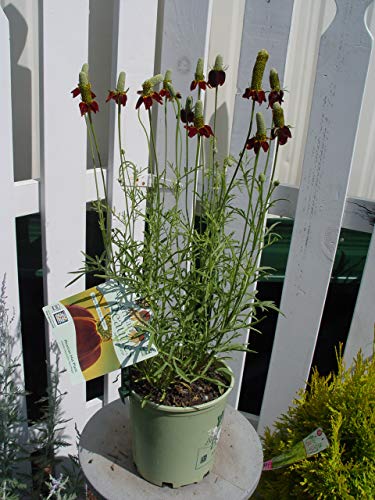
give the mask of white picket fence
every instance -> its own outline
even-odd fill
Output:
[[[260,432],[288,407],[296,392],[308,378],[341,226],[369,232],[373,229],[353,208],[352,201],[347,195],[357,128],[371,51],[372,39],[364,23],[365,11],[373,0],[336,0],[337,12],[332,23],[321,38],[316,66],[316,75],[313,94],[300,186],[281,185],[277,196],[289,200],[276,203],[273,214],[293,217],[295,221],[281,304],[283,315],[279,317],[258,429]],[[19,316],[15,217],[40,212],[42,220],[44,303],[49,303],[84,289],[84,280],[80,279],[66,291],[65,286],[71,278],[70,272],[81,267],[86,233],[86,203],[96,198],[93,170],[86,170],[86,131],[69,91],[83,62],[88,59],[89,0],[46,0],[40,4],[40,168],[40,178],[14,182],[11,102],[23,96],[12,95],[8,20],[0,10],[0,50],[2,65],[0,76],[0,107],[2,114],[0,125],[0,277],[6,272],[8,302]],[[108,88],[113,87],[119,71],[125,70],[130,89],[128,107],[134,108],[137,90],[145,79],[156,72],[172,69],[176,89],[188,89],[197,58],[211,54],[210,40],[213,0],[136,0],[116,0],[113,27],[112,71],[108,78]],[[259,49],[266,48],[271,55],[268,67],[277,67],[283,77],[286,59],[291,64],[289,37],[293,8],[301,8],[301,4],[292,0],[245,0],[243,14],[243,28],[236,23],[236,14],[243,2],[233,2],[233,16],[222,22],[221,44],[236,52],[236,38],[242,30],[237,80],[233,78],[233,85],[238,91],[228,115],[228,128],[232,130],[229,149],[234,153],[241,149],[248,118],[240,92],[248,85],[252,64]],[[370,355],[375,314],[372,302],[375,288],[375,240],[373,236],[345,351],[346,360],[350,361],[360,347]],[[63,411],[72,421],[67,424],[67,434],[75,436],[74,423],[81,429],[93,413],[118,396],[115,373],[105,377],[104,398],[86,402],[85,386],[72,386],[64,373],[60,383],[65,395]],[[128,157],[139,165],[146,165],[148,150],[135,113],[128,112],[126,146]],[[114,205],[119,206],[116,170],[118,163],[114,115],[110,115],[107,181]],[[245,357],[241,353],[233,362],[237,383],[230,402],[236,406],[238,402]],[[17,351],[22,352],[21,340],[17,337]],[[52,341],[47,329],[47,346]],[[371,209],[374,203],[362,200]],[[298,138],[298,122],[294,133]]]

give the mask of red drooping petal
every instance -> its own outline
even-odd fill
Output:
[[[226,75],[224,71],[222,70],[214,70],[214,69],[209,72],[208,79],[208,83],[210,87],[215,87],[213,88],[220,86],[224,84]]]
[[[261,144],[261,146],[265,153],[266,152],[267,152],[269,148],[269,143],[266,141],[262,141]]]
[[[255,144],[255,137],[253,137],[249,139],[246,144],[246,149],[250,150],[254,148]]]
[[[205,91],[207,87],[207,82],[206,82],[203,80],[199,81],[198,84],[200,89]]]
[[[80,91],[79,87],[77,87],[71,91],[72,95],[73,98],[78,97],[76,96],[80,95]]]
[[[160,104],[164,103],[163,102],[163,100],[161,96],[158,92],[154,92],[151,94],[151,98],[156,101]]]
[[[192,126],[190,126],[186,125],[185,127],[188,131],[188,136],[191,138],[195,136],[198,132],[198,129],[196,127]]]
[[[88,105],[84,102],[80,102],[79,105],[80,110],[81,114],[81,116],[82,116],[88,112],[89,110],[89,109]]]
[[[260,150],[261,145],[259,141],[255,141],[254,148],[255,155],[256,154],[258,154]]]
[[[127,102],[127,94],[125,93],[121,93],[123,94],[119,95],[120,104],[123,106],[125,106]]]
[[[249,99],[251,96],[251,90],[250,88],[246,88],[246,89],[242,97],[245,98]]]
[[[152,97],[150,96],[143,96],[143,100],[145,107],[146,110],[150,109],[152,105]]]
[[[274,103],[279,102],[277,103],[282,104],[283,100],[284,93],[281,89],[280,91],[272,91],[269,93],[268,100],[269,103],[268,108],[272,108]]]
[[[115,93],[116,92],[111,91],[110,90],[106,99],[106,103],[107,102],[112,99],[114,99]]]
[[[210,126],[209,125],[205,125],[198,130],[199,134],[208,138],[214,135],[212,130]]]
[[[141,105],[142,104],[144,99],[142,95],[141,95],[138,100],[136,104],[136,108],[134,109],[138,109]],[[137,93],[141,93],[143,92],[139,92]]]
[[[290,129],[286,126],[284,126],[276,131],[277,136],[278,136],[280,146],[281,145],[283,145],[287,143],[288,139],[292,137]]]
[[[194,79],[191,83],[190,88],[191,91],[195,90],[195,89],[197,85],[197,81],[195,80]]]
[[[95,113],[99,111],[99,107],[97,102],[96,101],[92,101],[89,105],[90,110],[94,112]]]

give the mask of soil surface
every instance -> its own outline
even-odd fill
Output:
[[[147,396],[150,401],[168,406],[186,407],[199,405],[216,399],[224,393],[226,389],[213,383],[203,380],[199,380],[191,384],[189,384],[183,381],[177,382],[170,386],[164,399],[162,401],[162,391],[152,386],[146,380],[136,381],[137,373],[132,371],[131,378],[131,388],[139,395],[144,397]],[[219,380],[228,385],[227,380],[220,374],[211,372],[208,376]]]

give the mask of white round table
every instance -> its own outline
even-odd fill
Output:
[[[261,475],[263,460],[261,444],[257,433],[245,417],[228,405],[225,411],[221,436],[216,453],[215,464],[212,470],[201,482],[175,489],[153,485],[139,476],[132,459],[130,425],[128,413],[128,405],[117,400],[100,409],[87,423],[81,435],[79,449],[79,458],[84,475],[96,495],[107,500],[165,500],[169,499],[202,500],[247,500],[255,490]]]

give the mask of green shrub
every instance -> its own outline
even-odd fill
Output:
[[[267,427],[263,438],[264,456],[267,460],[282,453],[304,438],[318,427],[322,427],[330,443],[329,447],[321,453],[282,469],[264,472],[257,490],[257,498],[282,500],[291,498],[336,499],[374,499],[375,485],[375,363],[374,358],[364,360],[360,351],[350,369],[345,368],[341,354],[338,355],[338,373],[323,377],[314,371],[311,381],[306,391],[301,391],[293,406],[275,422],[275,429],[272,433]]]

